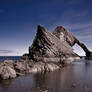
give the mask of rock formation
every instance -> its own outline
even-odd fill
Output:
[[[76,59],[80,57],[75,53],[73,51],[72,46],[76,43],[80,46],[82,47],[86,54],[87,58],[88,58],[92,57],[92,54],[83,43],[82,43],[74,36],[64,28],[62,26],[58,26],[54,31],[53,33],[48,32],[45,28],[39,25],[37,29],[37,33],[35,38],[32,44],[29,48],[29,52],[28,54],[24,54],[20,60],[19,61],[7,60],[3,61],[5,62],[0,63],[0,79],[8,79],[15,78],[17,76],[21,76],[27,74],[41,72],[48,72],[53,71],[62,67],[66,64],[71,63]]]
[[[62,40],[68,43],[71,47],[75,45],[76,42],[82,49],[83,49],[86,54],[86,58],[89,59],[91,59],[92,57],[92,52],[88,50],[88,48],[75,37],[72,33],[67,31],[64,27],[60,26],[59,26],[54,30],[53,34],[60,39],[61,43],[62,41]]]
[[[3,79],[8,79],[15,78],[16,77],[16,73],[14,69],[13,68],[13,63],[15,63],[11,60],[7,60],[9,61],[5,60],[4,62],[0,64],[0,78]]]
[[[37,31],[37,33],[32,45],[29,47],[29,56],[30,58],[36,60],[34,61],[38,61],[42,60],[46,62],[50,61],[54,61],[54,59],[57,63],[59,61],[59,57],[61,57],[62,61],[64,59],[69,59],[67,58],[74,57],[72,58],[76,57],[74,58],[78,57],[78,55],[76,55],[73,51],[72,47],[65,41],[62,40],[64,39],[59,40],[61,39],[57,39],[59,38],[53,34],[49,32],[43,27],[39,25]]]

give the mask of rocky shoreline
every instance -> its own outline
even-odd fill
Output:
[[[61,69],[59,68],[63,67],[63,65],[59,63],[45,62],[40,62],[42,61],[38,62],[28,61],[22,60],[15,62],[17,61],[9,60],[5,60],[4,62],[0,63],[0,79],[10,79],[15,78],[15,77],[24,75],[32,73],[30,74],[32,74],[40,72],[44,73],[45,72],[49,72],[53,71],[57,69]]]
[[[72,62],[76,59],[80,59],[80,56],[73,52],[72,46],[76,43],[77,43],[83,48],[86,53],[87,58],[90,58],[92,54],[87,48],[84,44],[83,44],[74,36],[64,28],[62,26],[58,26],[54,31],[53,33],[48,32],[45,28],[39,25],[37,29],[37,33],[32,45],[29,48],[29,52],[28,54],[24,54],[21,59],[17,61],[9,60],[5,60],[5,61],[0,63],[0,79],[10,79],[27,74],[35,73],[40,72],[50,72],[55,70],[58,69],[62,68],[64,65],[74,63]]]

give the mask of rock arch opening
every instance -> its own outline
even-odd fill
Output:
[[[76,43],[84,50],[86,57],[86,59],[92,59],[92,53],[87,47],[84,43],[80,42],[76,37],[75,43]]]
[[[84,51],[78,44],[76,44],[72,47],[74,52],[80,56],[86,56],[86,55]]]

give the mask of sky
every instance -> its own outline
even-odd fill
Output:
[[[0,56],[20,56],[24,54],[24,53],[28,53],[28,47],[31,45],[36,34],[37,29],[37,25],[40,24],[44,26],[48,31],[53,32],[53,30],[57,27],[55,26],[61,25],[74,34],[81,42],[85,43],[90,50],[92,50],[92,10],[92,0],[0,0]],[[76,53],[80,55],[85,55],[84,51],[77,45],[76,44],[73,48]]]

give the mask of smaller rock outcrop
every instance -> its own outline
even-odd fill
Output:
[[[0,78],[3,79],[8,79],[15,78],[16,77],[16,73],[15,70],[8,66],[0,66]]]
[[[18,76],[22,76],[26,74],[31,74],[29,73],[33,74],[36,73],[40,72],[38,73],[42,72],[42,73],[46,72],[50,72],[60,68],[62,65],[54,63],[50,63],[49,61],[49,63],[41,61],[40,62],[26,61],[25,63],[25,60],[20,60],[16,62],[17,61],[9,60],[5,60],[4,62],[0,63],[0,79],[10,79],[14,78]]]

